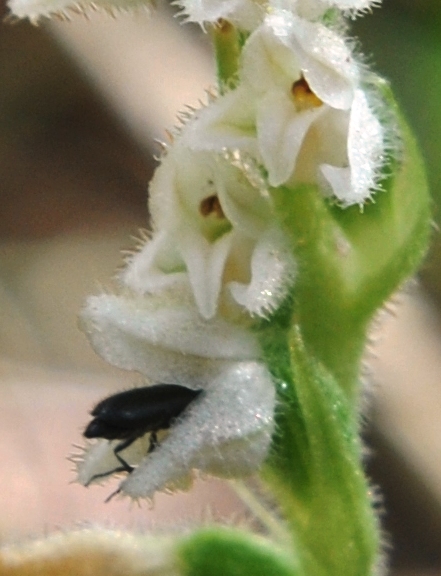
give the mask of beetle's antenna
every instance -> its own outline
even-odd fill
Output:
[[[104,502],[107,503],[115,496],[121,492],[121,488],[118,488],[117,490],[113,492],[106,498]]]

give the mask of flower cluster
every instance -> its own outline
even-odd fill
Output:
[[[366,203],[378,186],[387,141],[366,69],[355,59],[350,42],[341,35],[343,17],[364,11],[375,3],[365,0],[179,0],[183,18],[213,27],[220,18],[238,27],[244,40],[236,77],[230,87],[188,118],[167,147],[150,187],[151,236],[129,260],[119,279],[120,293],[90,297],[82,315],[82,325],[96,351],[109,362],[121,368],[140,372],[148,383],[178,384],[201,392],[153,445],[147,432],[122,443],[127,436],[113,432],[87,448],[78,466],[79,481],[86,485],[116,471],[130,472],[120,485],[120,491],[133,497],[152,497],[157,490],[187,487],[195,469],[226,477],[247,475],[257,469],[267,456],[274,430],[275,386],[259,347],[259,322],[270,319],[295,290],[297,267],[291,247],[274,209],[271,190],[281,186],[286,194],[300,194],[302,185],[315,186],[318,193],[344,207]],[[39,14],[30,0],[27,15],[35,21]],[[27,0],[10,0],[11,9],[18,11],[17,5]]]
[[[225,148],[238,150],[255,158],[265,168],[269,185],[294,187],[296,183],[317,183],[326,195],[332,195],[344,206],[364,203],[376,188],[380,171],[384,162],[385,134],[364,86],[363,69],[353,57],[350,47],[340,35],[320,22],[310,22],[285,9],[273,8],[261,24],[250,36],[243,50],[238,87],[221,97],[214,103],[201,111],[184,137],[189,148],[219,151]]]

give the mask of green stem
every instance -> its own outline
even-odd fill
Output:
[[[270,486],[292,531],[294,546],[304,576],[373,576],[380,554],[380,536],[377,519],[372,506],[372,495],[361,466],[362,449],[358,436],[358,419],[351,403],[331,374],[307,353],[299,326],[294,326],[287,337],[285,358],[282,363],[289,362],[291,374],[289,379],[278,379],[279,406],[276,417],[276,431],[272,453],[262,475]],[[271,358],[271,350],[264,346],[271,371],[282,376],[279,359]]]
[[[242,41],[240,31],[229,21],[221,19],[218,23],[211,27],[211,34],[214,47],[217,66],[217,74],[220,93],[224,93],[227,88],[233,88],[237,80]]]

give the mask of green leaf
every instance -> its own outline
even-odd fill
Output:
[[[178,551],[181,567],[180,573],[186,576],[299,576],[293,559],[287,552],[276,545],[256,535],[252,535],[238,530],[220,527],[201,529],[183,541]]]

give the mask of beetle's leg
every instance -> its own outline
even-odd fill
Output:
[[[129,442],[125,441],[118,445],[114,450],[115,455],[119,461],[123,464],[123,467],[113,470],[112,472],[94,476],[93,478],[97,478],[98,476],[102,476],[113,473],[119,471],[128,471],[130,474],[134,468],[127,464],[118,453],[128,447],[136,438],[132,438]],[[150,435],[149,442],[149,446],[148,453],[151,453],[159,444],[157,436],[157,431],[152,431]],[[113,492],[106,498],[105,503],[107,503],[116,495],[121,492],[121,488],[119,488]]]
[[[158,445],[159,444],[157,436],[157,431],[152,431],[150,435],[149,444],[148,454],[150,454]]]
[[[122,466],[118,467],[106,472],[100,473],[93,475],[85,485],[85,487],[87,487],[95,480],[100,478],[104,478],[108,476],[112,475],[115,473],[127,471],[126,467]]]
[[[106,498],[104,502],[107,503],[116,495],[121,492],[121,488],[119,488],[113,492]]]
[[[114,448],[114,455],[123,466],[123,470],[129,473],[133,472],[134,468],[127,463],[118,453],[122,451],[130,446],[139,436],[135,435],[128,438],[119,444]]]
[[[104,478],[119,472],[125,472],[129,473],[133,472],[134,468],[127,463],[119,454],[119,452],[130,446],[137,438],[139,436],[134,436],[136,437],[131,437],[118,444],[113,450],[114,454],[117,459],[122,465],[111,470],[106,472],[96,474],[92,476],[85,486],[89,486],[93,481],[100,478]]]

